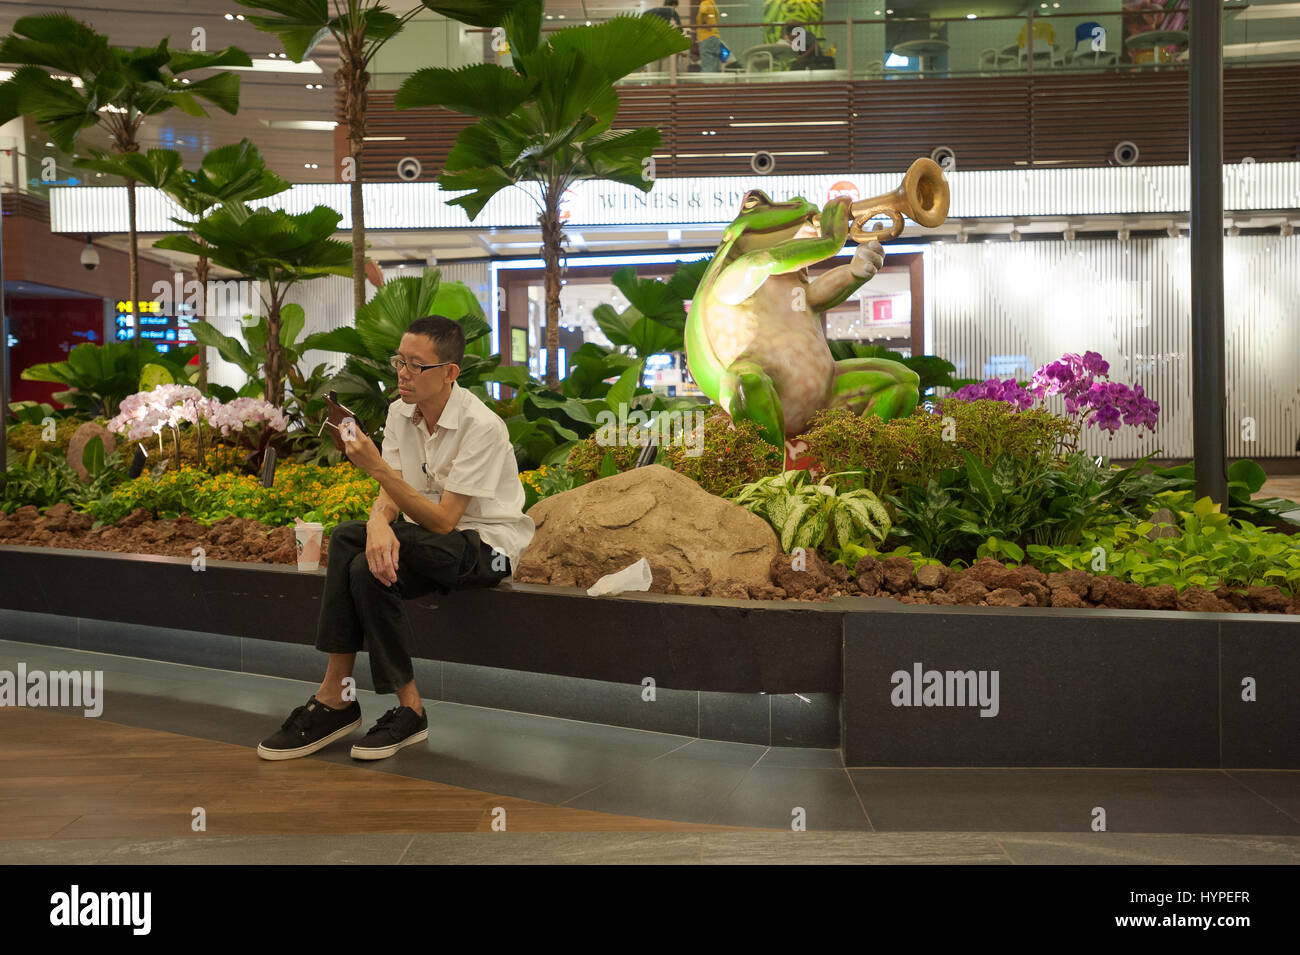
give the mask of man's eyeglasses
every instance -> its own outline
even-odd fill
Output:
[[[400,371],[404,368],[409,367],[417,373],[444,365],[456,363],[450,361],[438,363],[433,365],[423,365],[413,362],[409,362],[403,359],[399,356],[394,355],[389,360],[390,366],[395,370]]]

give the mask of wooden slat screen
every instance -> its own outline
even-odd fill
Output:
[[[663,86],[621,87],[617,127],[658,126],[663,140],[655,170],[660,177],[748,175],[750,156],[759,149],[776,154],[775,174],[892,171],[942,145],[956,150],[959,169],[1005,169],[1033,161],[1065,166],[1105,166],[1117,142],[1128,139],[1139,145],[1143,164],[1179,164],[1187,162],[1188,119],[1187,70],[1168,70],[951,79],[879,80],[848,83],[780,83],[727,87]],[[1227,163],[1249,156],[1259,161],[1300,160],[1300,64],[1224,71],[1224,144]],[[471,119],[440,108],[394,111],[392,90],[368,93],[368,135],[404,135],[406,141],[366,143],[365,179],[394,182],[400,158],[414,155],[423,165],[423,179],[436,179],[457,134]],[[819,125],[736,126],[732,123],[819,123]]]

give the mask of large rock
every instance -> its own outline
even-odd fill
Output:
[[[70,440],[67,455],[68,463],[83,482],[89,481],[90,477],[83,464],[84,448],[96,436],[102,439],[106,457],[116,448],[116,438],[112,433],[100,425],[93,422],[86,422],[77,429]]]
[[[656,574],[652,590],[671,593],[698,590],[702,581],[735,581],[747,587],[770,586],[769,565],[781,552],[776,534],[765,520],[737,505],[704,491],[693,481],[663,466],[650,465],[601,479],[542,500],[527,512],[537,525],[534,538],[522,556],[513,578],[521,582],[565,584],[585,587],[645,556]]]

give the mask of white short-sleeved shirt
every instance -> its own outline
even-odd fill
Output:
[[[509,558],[512,572],[535,533],[535,522],[523,512],[524,493],[506,423],[476,396],[453,382],[451,392],[432,434],[417,405],[399,399],[390,404],[381,453],[384,460],[401,473],[404,481],[432,502],[438,503],[444,490],[472,497],[455,528],[476,530],[483,541]],[[409,515],[402,513],[405,520],[415,523]]]

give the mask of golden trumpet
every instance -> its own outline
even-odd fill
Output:
[[[850,237],[857,242],[876,241],[888,241],[899,237],[904,229],[903,216],[908,217],[922,227],[935,228],[944,222],[948,213],[950,196],[948,186],[940,166],[929,158],[918,158],[910,166],[901,185],[893,192],[854,202],[849,206],[853,220],[850,229]],[[870,219],[883,214],[888,215],[892,221],[887,230],[879,227],[868,230],[863,227]],[[815,216],[815,220],[820,226],[820,218]]]

